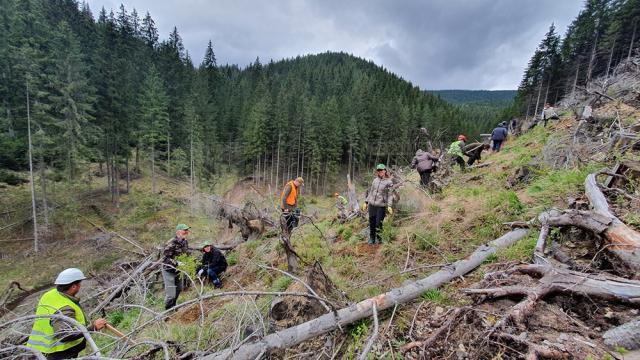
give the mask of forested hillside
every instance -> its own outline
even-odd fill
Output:
[[[100,163],[108,178],[115,203],[118,197],[118,178],[127,178],[140,167],[140,161],[147,161],[177,177],[189,177],[194,185],[219,173],[224,166],[250,173],[275,186],[294,174],[306,175],[310,181],[308,188],[320,193],[342,165],[354,173],[378,161],[404,164],[420,144],[415,141],[420,127],[425,127],[435,138],[447,141],[460,131],[472,136],[491,128],[493,121],[462,111],[374,64],[344,53],[324,53],[262,64],[259,59],[244,69],[234,65],[218,66],[213,45],[209,41],[204,59],[192,59],[185,50],[178,30],[174,28],[167,39],[161,39],[152,17],[121,6],[115,13],[102,9],[95,20],[89,7],[74,0],[3,0],[0,9],[0,72],[4,78],[0,85],[0,162],[3,169],[22,170],[27,168],[27,103],[30,107],[34,162],[37,168],[54,172],[59,179],[75,180],[79,168],[89,163]]]
[[[640,0],[587,0],[584,8],[569,26],[564,37],[559,35],[554,24],[550,26],[549,30],[531,58],[518,90],[517,100],[512,111],[513,115],[530,115],[539,113],[545,102],[555,103],[562,98],[574,96],[575,91],[594,85],[593,80],[600,76],[610,75],[616,66],[636,54],[640,48]]]
[[[518,91],[512,90],[430,90],[428,92],[438,96],[442,99],[454,104],[477,103],[491,104],[496,103],[502,104],[503,103],[512,101]]]

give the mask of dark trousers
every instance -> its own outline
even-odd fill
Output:
[[[287,212],[283,212],[282,215],[281,225],[285,228],[282,229],[288,234],[290,234],[294,227],[298,226],[298,217],[296,216],[294,211],[291,211]]]
[[[461,170],[464,171],[465,169],[465,163],[464,159],[460,156],[455,156],[454,158],[455,162],[459,165]]]
[[[375,242],[375,240],[381,241],[380,234],[383,224],[384,219],[386,215],[386,207],[368,205],[369,217],[369,221],[370,233],[369,242]]]
[[[503,140],[493,140],[493,151],[498,152],[500,151]]]
[[[219,276],[226,270],[226,267],[218,266],[209,266],[207,270],[207,274],[211,281],[215,284],[219,284],[220,282]]]
[[[546,127],[548,122],[548,120],[559,120],[559,117],[555,116],[553,116],[549,118],[545,118],[543,119],[544,123],[544,127]]]
[[[169,269],[163,269],[162,274],[165,290],[165,309],[169,309],[175,306],[177,301],[178,297],[182,290],[182,282],[179,272]]]
[[[423,187],[427,187],[429,183],[432,171],[433,170],[429,169],[421,172],[419,172],[420,176],[421,184]]]
[[[474,156],[473,156],[469,157],[469,158],[467,162],[467,165],[471,166],[472,165],[476,162],[475,161],[479,160],[479,158]]]

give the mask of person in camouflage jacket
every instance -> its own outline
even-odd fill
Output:
[[[167,243],[163,250],[162,273],[165,291],[165,309],[169,309],[175,306],[178,297],[182,289],[182,283],[180,275],[177,269],[179,263],[176,258],[183,254],[188,254],[189,250],[188,243],[186,238],[190,232],[190,227],[185,224],[178,224],[176,227],[176,236]]]

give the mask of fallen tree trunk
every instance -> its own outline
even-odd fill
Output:
[[[488,244],[480,246],[467,258],[460,260],[425,278],[408,284],[372,298],[366,299],[349,307],[341,309],[334,313],[328,313],[319,317],[301,324],[269,335],[257,341],[244,344],[236,349],[229,349],[202,357],[207,360],[220,359],[253,359],[262,353],[267,353],[271,350],[290,347],[330,331],[340,326],[349,324],[372,315],[374,301],[379,311],[413,300],[429,289],[438,287],[475,269],[488,257],[493,254],[499,249],[506,248],[526,236],[528,230],[522,229],[515,229]]]
[[[502,272],[507,278],[516,273],[528,275],[538,279],[539,285],[534,287],[522,285],[512,285],[495,288],[465,289],[464,292],[468,294],[483,295],[490,298],[525,296],[524,300],[519,303],[500,321],[496,324],[496,328],[502,327],[510,320],[521,329],[525,329],[525,321],[534,311],[538,301],[552,294],[573,294],[628,304],[640,304],[640,281],[603,274],[591,274],[558,268],[548,265],[540,265],[534,264],[518,266],[508,271]]]
[[[595,174],[589,174],[585,181],[585,193],[595,211],[611,218],[612,220],[603,234],[607,251],[615,256],[628,268],[633,272],[637,274],[640,270],[640,234],[629,227],[620,220],[611,212],[606,198],[598,186]]]

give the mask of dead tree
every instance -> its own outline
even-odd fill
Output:
[[[413,300],[429,289],[435,288],[443,284],[466,274],[482,264],[484,260],[499,249],[508,247],[524,237],[528,231],[524,229],[515,229],[486,245],[482,245],[467,258],[460,260],[425,278],[405,285],[372,298],[366,299],[334,313],[328,313],[314,319],[293,327],[270,334],[254,342],[248,342],[236,348],[232,348],[203,357],[207,360],[220,359],[253,359],[260,355],[275,349],[287,348],[328,332],[340,326],[349,324],[372,315],[374,302],[379,311]]]
[[[595,211],[611,219],[611,222],[602,234],[605,240],[605,244],[607,251],[615,256],[625,266],[637,274],[640,269],[640,234],[629,227],[616,217],[610,210],[606,197],[604,196],[597,183],[595,174],[589,174],[585,181],[585,193]]]

